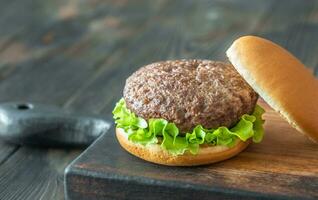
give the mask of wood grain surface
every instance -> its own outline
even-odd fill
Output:
[[[268,0],[250,1],[246,0],[230,1],[217,0],[213,1],[202,0],[194,1],[176,1],[160,0],[156,1],[100,0],[22,0],[0,0],[0,101],[31,101],[58,105],[68,109],[90,113],[108,114],[122,94],[124,80],[135,70],[145,64],[160,60],[186,58],[200,58],[225,60],[225,50],[236,37],[247,34],[254,34],[268,38],[282,45],[292,52],[318,75],[318,58],[315,54],[318,50],[318,0],[284,0],[280,1]],[[63,186],[63,169],[84,149],[41,149],[33,147],[14,146],[0,141],[0,199],[64,199]]]
[[[247,149],[237,156],[227,161],[200,167],[168,167],[149,163],[131,155],[121,148],[114,135],[114,129],[103,136],[73,163],[68,167],[66,177],[66,191],[69,199],[138,199],[142,198],[149,199],[212,199],[229,199],[233,198],[248,199],[318,199],[318,146],[294,129],[275,112],[261,102],[267,111],[264,117],[266,121],[264,140],[259,144],[251,144]]]

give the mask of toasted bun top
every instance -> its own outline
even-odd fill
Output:
[[[153,144],[145,146],[140,144],[136,144],[128,140],[127,134],[122,129],[116,128],[116,135],[118,140],[120,144],[125,150],[138,157],[145,160],[150,162],[164,165],[175,166],[194,166],[214,163],[217,162],[228,159],[236,155],[246,148],[249,144],[250,140],[245,142],[238,140],[235,146],[231,148],[224,146],[206,146],[200,147],[198,154],[194,155],[188,152],[182,155],[174,156],[170,154],[165,150],[161,148],[160,144]]]
[[[301,132],[307,135],[318,143],[318,82],[313,75],[301,62],[285,49],[274,43],[265,39],[253,36],[245,36],[236,40],[226,52],[229,59],[236,69],[253,88],[269,105],[283,116],[294,127]]]

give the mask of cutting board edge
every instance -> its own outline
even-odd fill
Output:
[[[113,193],[107,194],[94,193],[94,188],[98,187],[100,192],[101,191],[113,190],[112,187],[122,187],[122,185],[133,185],[135,190],[140,191],[147,187],[147,192],[153,193],[151,192],[151,188],[158,191],[158,188],[162,190],[170,190],[182,192],[183,196],[188,193],[190,198],[194,191],[197,191],[195,197],[198,197],[198,192],[202,195],[201,199],[205,199],[205,197],[211,197],[211,195],[218,197],[221,199],[226,198],[262,199],[291,200],[298,199],[303,197],[290,196],[286,195],[263,193],[245,190],[241,190],[236,188],[230,188],[216,187],[212,188],[204,185],[189,183],[185,185],[181,182],[175,181],[168,181],[150,178],[117,174],[107,173],[101,173],[97,171],[86,171],[88,170],[76,166],[78,161],[79,163],[82,156],[80,156],[72,162],[65,170],[64,174],[65,190],[65,196],[67,200],[71,200],[81,198],[93,199],[106,198],[104,197],[110,198],[125,199],[125,197],[119,198],[111,195]],[[77,188],[75,185],[84,185],[87,187]],[[91,191],[89,187],[93,185]],[[153,199],[157,199],[155,196]],[[158,198],[162,200],[162,197]],[[172,194],[167,195],[171,196]]]

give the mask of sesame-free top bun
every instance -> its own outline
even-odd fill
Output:
[[[127,134],[122,130],[124,129],[116,128],[116,135],[118,140],[120,144],[125,150],[138,157],[145,160],[150,162],[164,165],[175,166],[194,166],[214,163],[228,159],[236,155],[246,148],[250,144],[250,139],[245,142],[238,140],[235,146],[230,148],[226,146],[200,146],[198,154],[194,155],[186,151],[183,155],[178,155],[176,156],[172,155],[165,150],[160,147],[160,144],[151,144],[146,146],[139,144],[134,143],[128,140]]]
[[[313,75],[301,62],[285,49],[274,43],[263,38],[252,36],[245,36],[236,40],[226,52],[230,61],[241,75],[264,100],[273,108],[277,111],[294,127],[301,132],[307,135],[318,143],[318,82]]]

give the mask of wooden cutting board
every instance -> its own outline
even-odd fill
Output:
[[[193,167],[169,167],[148,163],[125,152],[119,145],[115,137],[114,129],[102,136],[80,156],[68,166],[65,172],[65,183],[66,195],[68,199],[173,199],[231,199],[235,198],[242,199],[318,199],[318,146],[294,129],[264,103],[260,102],[267,111],[264,117],[266,119],[264,139],[262,143],[250,145],[244,152],[229,160],[207,166]]]

